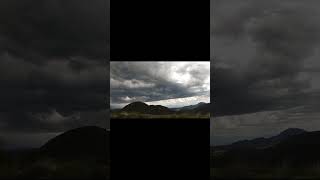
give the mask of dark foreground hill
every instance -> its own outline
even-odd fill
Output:
[[[109,141],[110,131],[105,130],[105,129],[93,126],[87,126],[68,131],[57,136],[46,143],[41,147],[36,149],[5,152],[5,159],[0,160],[0,179],[6,178],[15,179],[88,179],[110,179],[110,158]]]
[[[114,118],[131,118],[136,119],[134,118],[151,119],[156,118],[160,119],[162,118],[166,119],[177,118],[195,118],[206,119],[210,118],[210,104],[206,103],[199,103],[195,105],[187,106],[179,108],[171,108],[171,109],[167,107],[159,105],[147,105],[146,103],[140,102],[134,102],[127,105],[123,108],[119,110],[111,110],[111,117]]]
[[[71,130],[64,133],[50,140],[44,145],[40,149],[41,153],[52,157],[64,159],[67,158],[85,158],[106,159],[109,154],[109,131],[105,130],[105,129],[93,126],[86,126],[88,127],[83,127]]]
[[[123,108],[122,107],[121,112],[132,112],[145,114],[160,115],[164,115],[173,113],[173,111],[168,108],[164,106],[158,105],[147,105],[146,103],[140,102],[134,102],[127,105]]]
[[[320,164],[320,131],[309,132],[299,129],[289,129],[276,136],[269,138],[259,138],[248,141],[242,141],[225,146],[213,147],[211,154],[211,165],[213,173],[212,176],[225,178],[227,177],[234,176],[246,178],[250,177],[269,178],[284,178],[293,177],[312,178],[315,176],[320,179],[320,170],[318,165]]]

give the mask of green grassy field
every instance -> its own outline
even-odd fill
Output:
[[[123,112],[112,112],[111,114],[111,118],[118,119],[116,118],[123,119],[190,119],[206,119],[210,118],[210,113],[203,114],[199,113],[177,113],[165,115],[159,115],[145,114],[130,112],[131,113]]]

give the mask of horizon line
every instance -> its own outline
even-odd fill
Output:
[[[200,103],[203,103],[210,104],[210,102],[199,101],[199,102],[194,104],[181,106],[172,107],[164,106],[166,105],[157,104],[155,105],[160,105],[166,107],[170,109],[176,108],[180,108],[188,106],[196,105]],[[126,106],[133,103],[137,102],[141,102],[147,104],[149,106],[154,105],[156,104],[148,104],[148,102],[139,101],[136,101],[128,103],[127,104],[123,106],[118,108],[113,108],[110,104],[110,109],[121,109]]]

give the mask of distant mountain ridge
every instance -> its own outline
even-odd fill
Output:
[[[298,135],[308,132],[304,130],[297,128],[289,128],[276,135],[269,138],[265,138],[263,137],[257,138],[250,140],[243,140],[235,142],[229,145],[216,146],[215,149],[227,150],[232,149],[249,148],[253,148],[257,149],[260,148],[264,148],[272,146],[282,142],[283,141],[291,137],[292,136]]]
[[[267,178],[274,179],[284,178],[295,179],[294,177],[300,177],[297,179],[315,179],[320,176],[319,172],[320,156],[320,131],[312,131],[310,132],[295,128],[290,128],[271,138],[258,138],[251,140],[241,141],[225,146],[215,146],[211,147],[210,158],[210,165],[212,169],[219,170],[220,174],[214,176],[223,177],[228,177],[225,179],[253,179],[263,179]]]
[[[198,104],[192,105],[181,107],[180,106],[179,110],[192,110],[196,108],[197,108],[202,105],[207,104],[208,103],[200,102]]]
[[[198,106],[191,110],[194,112],[197,113],[209,113],[210,111],[210,103],[202,103],[200,104],[199,102]]]
[[[197,104],[193,105],[186,106],[179,108],[170,108],[160,105],[148,105],[145,103],[138,101],[139,102],[134,102],[127,105],[120,110],[122,112],[135,112],[139,113],[148,114],[159,115],[172,114],[176,112],[180,112],[203,113],[209,113],[210,111],[210,104],[208,103],[201,102]]]

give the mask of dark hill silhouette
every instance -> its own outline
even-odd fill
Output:
[[[284,131],[278,135],[270,138],[259,138],[255,139],[255,142],[259,141],[260,143],[263,142],[264,146],[258,146],[257,143],[253,146],[253,140],[249,141],[246,141],[246,145],[244,146],[245,143],[241,142],[234,143],[230,145],[224,146],[223,148],[215,147],[213,148],[212,153],[217,152],[223,150],[223,153],[218,156],[213,156],[212,163],[213,167],[224,167],[226,168],[239,163],[254,167],[278,167],[284,164],[288,167],[312,167],[315,165],[320,163],[320,140],[320,131],[307,132],[301,129],[289,129]],[[278,143],[270,143],[275,141]],[[240,143],[243,146],[239,146]],[[267,146],[264,144],[268,144]]]
[[[278,136],[285,137],[299,134],[307,132],[305,130],[297,128],[289,128],[281,132]]]
[[[146,111],[149,107],[146,103],[140,102],[134,102],[132,103],[131,103],[122,108],[122,111],[129,112],[134,112],[145,113]]]
[[[110,161],[109,140],[110,132],[105,129],[94,126],[86,126],[67,131],[57,136],[50,140],[41,147],[33,149],[27,149],[9,150],[5,152],[2,157],[0,152],[0,167],[5,167],[5,169],[0,172],[0,179],[82,179],[110,179]]]
[[[243,140],[235,142],[229,145],[217,146],[216,145],[215,149],[224,150],[234,149],[245,148],[264,148],[272,146],[284,141],[285,140],[290,137],[292,136],[301,134],[306,132],[305,130],[296,128],[290,128],[283,131],[277,135],[269,138],[265,138],[263,137],[257,138],[250,140]]]
[[[120,110],[123,112],[133,112],[145,114],[162,115],[170,114],[174,112],[170,110],[170,109],[164,106],[158,105],[147,105],[146,103],[140,102],[134,102],[127,105],[123,108]]]
[[[149,108],[148,113],[149,111],[149,114],[161,115],[166,114],[170,114],[174,111],[172,111],[168,108],[164,106],[158,105],[150,105]]]
[[[191,110],[192,110],[204,104],[207,104],[203,102],[198,102],[200,103],[193,105],[185,106],[179,109],[182,111]]]
[[[320,136],[320,131],[314,131],[312,132],[306,132],[298,135],[292,136],[288,138],[271,149],[269,150],[277,157],[281,157],[283,159],[289,160],[296,165],[302,165],[309,164],[307,165],[313,164],[320,163],[320,140],[319,142]]]
[[[60,158],[92,158],[96,159],[105,160],[109,157],[109,136],[110,132],[102,128],[94,126],[87,126],[68,131],[50,140],[44,145],[40,149],[41,154],[51,157]]]
[[[184,113],[209,113],[210,111],[210,103],[208,103],[200,102],[200,103],[193,105],[185,106],[181,108],[178,108],[178,111]]]
[[[210,111],[210,103],[200,103],[196,106],[198,107],[196,107],[191,111],[198,113],[209,113]]]

